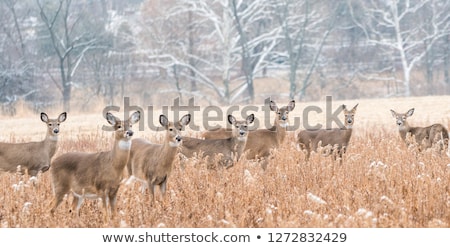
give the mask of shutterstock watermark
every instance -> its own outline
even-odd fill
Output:
[[[222,126],[216,123],[221,122],[225,123],[228,115],[232,115],[239,119],[244,119],[252,113],[259,117],[262,112],[262,118],[256,118],[249,130],[261,128],[269,129],[273,126],[274,121],[271,117],[270,98],[266,98],[263,106],[248,105],[244,106],[233,105],[228,107],[221,107],[212,105],[203,107],[195,104],[194,98],[190,98],[187,105],[181,105],[179,98],[174,98],[172,106],[163,106],[157,111],[154,106],[147,106],[145,110],[142,106],[130,105],[130,97],[124,97],[123,108],[114,105],[108,106],[103,109],[103,117],[108,112],[123,112],[123,119],[127,119],[134,111],[140,111],[141,115],[141,120],[139,123],[139,131],[144,131],[146,127],[153,131],[158,131],[160,124],[154,121],[158,119],[153,117],[163,114],[167,116],[173,116],[173,120],[179,120],[184,114],[191,114],[192,120],[189,125],[189,128],[194,131],[209,130],[224,127],[230,128],[230,124],[226,124],[226,126]],[[339,116],[343,110],[342,105],[332,110],[332,96],[326,96],[325,110],[318,106],[312,105],[302,106],[301,116],[290,114],[288,119],[287,131],[293,131],[299,129],[320,129],[322,128],[331,129],[334,125],[341,128],[345,126],[341,121]],[[325,113],[325,124],[321,123],[311,123],[310,117],[321,113]],[[201,119],[201,126],[195,121],[196,113],[200,113]],[[103,125],[102,130],[108,131],[112,131],[112,126]],[[277,109],[282,108],[284,103],[277,103]],[[276,114],[274,118],[279,118]]]

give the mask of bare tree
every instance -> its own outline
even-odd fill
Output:
[[[144,15],[149,17],[144,20],[144,26],[140,36],[142,46],[137,48],[138,53],[142,52],[151,66],[159,69],[159,77],[155,79],[161,82],[169,81],[173,85],[180,98],[184,95],[197,95],[199,90],[198,83],[220,93],[220,89],[208,77],[205,73],[198,69],[198,50],[200,40],[198,32],[199,22],[197,14],[190,9],[183,0],[173,0],[162,2],[144,4],[142,11]],[[190,91],[184,82],[184,81],[190,81]]]
[[[28,39],[27,34],[23,31],[27,25],[32,25],[32,19],[26,16],[25,13],[30,12],[30,8],[26,3],[15,0],[6,0],[0,2],[0,11],[2,14],[0,17],[0,71],[0,101],[3,113],[14,115],[16,112],[16,106],[17,101],[32,98],[36,91],[34,83],[34,67],[31,54],[27,46]]]
[[[248,93],[249,101],[254,102],[255,93],[253,81],[257,71],[262,70],[265,60],[273,49],[279,42],[281,30],[278,28],[271,29],[272,25],[269,24],[272,20],[268,13],[274,12],[270,10],[273,7],[270,1],[266,0],[254,1],[234,0],[230,0],[230,6],[238,34],[241,51],[241,60],[242,68],[245,78],[245,87]]]
[[[152,64],[173,73],[177,90],[183,94],[200,95],[214,103],[230,103],[239,99],[248,88],[254,88],[252,83],[254,71],[258,70],[259,66],[271,49],[262,51],[264,39],[257,40],[253,39],[247,42],[250,49],[260,50],[260,52],[249,51],[251,55],[246,62],[249,66],[250,58],[253,62],[251,71],[247,70],[245,82],[232,89],[231,82],[241,80],[239,75],[232,75],[232,69],[242,62],[240,37],[229,0],[208,1],[204,0],[176,0],[172,7],[165,9],[160,6],[157,11],[161,18],[152,19],[147,27],[152,35],[153,44],[148,57]],[[182,85],[182,78],[191,81],[191,92],[184,91]],[[192,88],[198,84],[204,86],[202,92],[193,92]],[[247,25],[240,27],[250,30],[256,26]],[[266,30],[260,25],[258,32],[262,33]],[[219,76],[221,80],[221,85],[216,82]],[[211,97],[211,89],[216,96]],[[166,30],[172,30],[169,34]]]
[[[391,0],[387,1],[376,0],[372,1],[359,1],[357,5],[362,6],[364,12],[362,17],[355,12],[351,12],[355,22],[364,32],[366,37],[371,44],[377,45],[385,49],[395,69],[398,60],[402,71],[403,96],[411,96],[411,74],[414,67],[426,56],[428,51],[432,48],[436,41],[450,33],[450,23],[449,19],[450,11],[450,2],[443,0],[425,0],[421,1],[407,0]],[[424,11],[427,11],[428,18],[421,20],[419,14]],[[351,10],[353,10],[354,1],[349,0],[348,3]]]
[[[301,100],[305,96],[306,90],[312,83],[311,77],[316,67],[324,46],[336,24],[339,11],[341,5],[340,1],[333,1],[328,11],[324,11],[324,6],[325,2],[305,0],[301,1],[295,0],[287,0],[279,1],[273,0],[273,4],[276,8],[275,16],[279,24],[282,28],[283,38],[283,51],[276,56],[287,57],[289,65],[289,77],[290,91],[289,95],[292,100],[298,93]],[[297,74],[300,67],[304,67],[305,71],[300,90],[298,89]]]
[[[231,69],[238,63],[239,59],[235,52],[239,48],[236,40],[237,32],[234,26],[232,14],[228,6],[228,0],[215,1],[182,0],[180,5],[172,9],[172,17],[188,11],[191,27],[195,25],[195,29],[205,31],[196,33],[196,51],[190,48],[193,44],[192,37],[193,32],[189,32],[189,47],[188,54],[191,76],[196,75],[200,78],[200,82],[209,88],[213,88],[220,98],[226,103],[230,103],[240,95],[240,93],[233,95],[233,90],[230,85],[232,80]],[[219,73],[223,87],[214,86],[214,78]],[[196,18],[195,23],[193,19],[194,14]],[[191,61],[196,61],[195,66]]]
[[[87,51],[95,48],[97,40],[97,30],[93,29],[94,25],[88,26],[91,29],[87,29],[83,22],[85,17],[82,12],[82,8],[77,8],[80,12],[71,9],[72,4],[72,0],[59,0],[55,7],[51,4],[42,4],[40,0],[36,0],[40,13],[41,18],[50,37],[51,46],[56,54],[58,60],[61,83],[55,81],[55,85],[62,91],[64,110],[69,111],[70,109],[71,93],[73,84],[73,78]]]

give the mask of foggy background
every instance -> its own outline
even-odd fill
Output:
[[[134,105],[173,105],[173,99],[179,97],[183,104],[193,97],[196,103],[206,105],[263,104],[265,98],[271,97],[286,103],[290,99],[301,101],[323,100],[327,94],[337,99],[400,97],[450,94],[450,0],[211,0],[0,0],[0,102],[2,115],[15,115],[20,108],[35,111],[50,108],[79,111],[93,111],[108,105],[122,105],[124,97],[130,97]]]

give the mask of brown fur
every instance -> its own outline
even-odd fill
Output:
[[[414,114],[414,107],[405,113],[398,113],[393,110],[390,110],[392,115],[396,120],[399,129],[399,133],[402,140],[408,145],[412,143],[407,139],[408,135],[415,138],[415,142],[418,146],[419,151],[422,151],[432,147],[434,145],[440,144],[440,151],[444,150],[448,147],[449,137],[448,131],[443,125],[439,124],[435,124],[425,127],[410,127],[406,119]]]
[[[286,129],[288,122],[289,113],[295,108],[295,101],[291,100],[288,105],[278,108],[274,101],[270,101],[270,109],[276,113],[274,124],[270,129],[258,129],[249,132],[247,142],[244,150],[247,152],[246,157],[248,159],[266,159],[270,154],[271,150],[279,147],[283,143],[286,136]],[[231,134],[231,130],[223,128],[204,132],[203,137],[206,139],[218,139],[229,138]],[[267,161],[263,161],[262,168],[266,168]]]
[[[344,111],[345,119],[345,123],[346,127],[330,129],[307,130],[303,130],[298,134],[297,139],[299,146],[302,150],[306,151],[306,160],[309,160],[310,155],[311,151],[317,151],[319,146],[325,147],[326,146],[331,146],[329,153],[334,155],[332,156],[336,159],[336,154],[341,158],[346,151],[352,134],[352,129],[354,121],[354,115],[356,111],[358,104],[356,104],[351,111],[347,110],[345,105],[342,106]]]
[[[248,135],[248,125],[254,121],[254,115],[250,114],[244,121],[237,121],[233,116],[229,115],[228,118],[229,123],[233,125],[232,137],[225,139],[207,139],[209,140],[186,137],[183,137],[183,142],[181,152],[185,157],[190,158],[195,156],[195,153],[198,156],[203,155],[203,157],[208,157],[208,167],[214,167],[214,160],[218,155],[223,157],[219,159],[219,164],[227,168],[233,166],[235,160],[238,161],[243,154]]]
[[[65,112],[60,114],[57,119],[49,119],[46,113],[41,113],[41,119],[47,126],[47,131],[45,139],[39,142],[17,143],[0,143],[0,171],[17,172],[23,174],[27,172],[29,176],[35,176],[40,172],[44,172],[48,170],[50,166],[50,162],[55,153],[56,153],[59,130],[59,125],[66,120],[67,114]],[[17,168],[20,164],[20,169]]]
[[[172,170],[174,161],[179,150],[179,146],[182,142],[181,131],[185,126],[189,124],[191,116],[188,114],[181,118],[178,122],[169,122],[166,116],[162,115],[160,117],[160,124],[165,128],[166,132],[164,142],[163,144],[154,144],[142,139],[134,139],[131,146],[130,157],[127,167],[129,175],[132,175],[131,178],[136,178],[141,181],[145,180],[153,199],[156,187],[159,186],[161,194],[164,196],[166,189],[167,180]]]
[[[54,196],[51,206],[52,215],[62,201],[65,194],[72,192],[74,197],[72,208],[76,208],[77,214],[84,198],[101,198],[103,203],[104,215],[105,222],[108,216],[107,207],[108,203],[113,217],[115,214],[116,196],[123,176],[123,171],[128,161],[133,132],[131,129],[132,124],[138,122],[140,118],[140,112],[134,112],[127,121],[123,121],[109,113],[106,114],[106,120],[114,127],[114,142],[112,150],[94,153],[76,152],[72,152],[66,153],[56,158],[52,163],[51,171]]]

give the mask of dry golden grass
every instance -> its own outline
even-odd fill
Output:
[[[441,156],[432,150],[419,154],[402,143],[389,110],[405,111],[414,106],[417,112],[410,118],[411,125],[427,125],[438,121],[449,128],[450,106],[448,97],[421,97],[404,99],[355,100],[344,102],[333,102],[333,109],[343,103],[353,106],[356,102],[360,103],[356,115],[355,130],[342,165],[318,154],[312,154],[310,163],[304,163],[304,154],[296,150],[294,139],[298,131],[289,133],[287,142],[274,153],[266,171],[262,170],[257,162],[241,161],[235,166],[227,170],[209,170],[194,161],[189,161],[181,166],[177,163],[168,182],[168,191],[165,199],[156,196],[157,201],[151,203],[147,192],[141,193],[139,183],[121,185],[118,196],[118,217],[108,222],[104,222],[101,213],[101,202],[87,199],[81,208],[80,218],[69,212],[72,196],[67,196],[52,218],[49,212],[49,204],[52,198],[50,173],[41,174],[36,180],[31,180],[26,176],[4,173],[0,175],[0,227],[450,227],[450,158],[445,155]],[[69,112],[67,123],[61,124],[61,142],[56,156],[69,151],[97,151],[110,149],[111,134],[102,132],[100,128],[105,122],[101,114],[77,115],[72,117]],[[10,120],[2,119],[3,130],[11,130],[0,137],[2,141],[28,141],[43,138],[44,126],[37,117]],[[298,103],[290,118],[300,116],[306,105],[325,106],[325,102],[311,103]],[[136,136],[158,141],[160,134],[147,130],[143,132],[137,132]],[[312,116],[311,121],[323,122],[325,116],[323,112],[316,117]],[[196,135],[190,130],[187,135]],[[49,113],[50,117],[60,113]],[[194,120],[200,125],[200,118]]]

